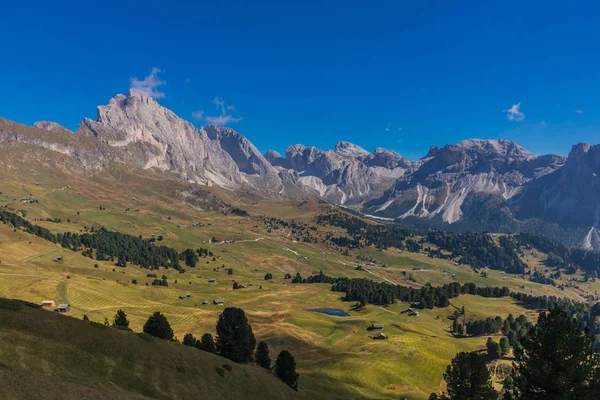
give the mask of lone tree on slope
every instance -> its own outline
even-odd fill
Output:
[[[113,325],[121,327],[128,327],[130,322],[129,321],[125,312],[121,309],[119,309],[116,313],[114,318],[113,321]]]
[[[145,324],[143,328],[143,332],[149,334],[153,336],[161,339],[172,340],[174,339],[174,333],[167,319],[164,315],[159,312],[154,312],[149,318]]]
[[[283,381],[289,386],[298,392],[298,381],[299,375],[296,371],[296,365],[295,360],[292,354],[289,351],[285,350],[280,352],[277,358],[274,368],[275,374]]]
[[[248,363],[252,360],[256,342],[252,329],[245,315],[244,311],[238,308],[227,307],[220,316],[216,328],[217,333],[216,342],[216,347],[218,354],[235,362],[242,363]]]
[[[263,368],[267,369],[271,369],[271,360],[269,356],[269,349],[267,343],[263,341],[258,343],[257,349],[255,355],[255,360],[256,364]]]

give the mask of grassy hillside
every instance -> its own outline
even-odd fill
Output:
[[[417,319],[399,313],[408,305],[399,303],[385,307],[370,305],[356,312],[325,284],[293,285],[283,274],[300,272],[304,276],[323,270],[329,276],[363,277],[419,287],[429,283],[435,286],[450,282],[473,282],[481,286],[507,286],[514,291],[570,297],[578,300],[600,288],[598,282],[577,283],[562,290],[497,271],[485,270],[487,277],[467,266],[392,248],[380,251],[371,247],[344,252],[323,240],[329,231],[338,236],[342,231],[332,226],[315,226],[315,216],[329,211],[332,206],[315,201],[262,201],[206,187],[192,199],[183,195],[197,188],[187,183],[169,181],[149,171],[134,172],[114,167],[99,174],[74,168],[67,157],[49,151],[21,152],[6,152],[0,162],[6,173],[0,176],[0,207],[27,214],[26,218],[55,232],[81,232],[99,226],[136,236],[164,236],[163,244],[180,250],[203,247],[213,252],[215,257],[200,258],[198,265],[181,274],[174,270],[149,271],[130,264],[126,268],[115,267],[114,262],[96,261],[0,223],[0,296],[23,299],[37,303],[48,298],[72,304],[71,316],[81,319],[86,314],[92,321],[110,320],[118,308],[126,310],[133,330],[140,331],[147,317],[156,310],[166,314],[178,338],[189,332],[198,337],[214,330],[221,307],[202,303],[223,298],[226,305],[244,308],[258,340],[266,340],[273,354],[289,349],[296,358],[300,375],[300,395],[309,398],[396,398],[424,399],[442,384],[442,372],[457,352],[483,348],[487,337],[456,338],[449,332],[450,316],[456,308],[464,306],[470,319],[525,314],[533,319],[535,313],[522,308],[510,298],[490,299],[465,295],[452,300],[451,308],[424,310]],[[110,373],[115,364],[109,359],[97,369],[111,380],[109,384],[80,380],[75,359],[90,360],[92,366],[98,363],[83,352],[72,360],[53,359],[58,354],[69,354],[69,345],[63,341],[44,350],[44,323],[61,320],[74,325],[77,321],[38,310],[27,309],[15,314],[4,310],[1,315],[20,315],[29,318],[33,327],[40,318],[40,334],[24,333],[26,346],[18,343],[20,328],[7,328],[0,320],[0,330],[7,338],[2,345],[0,361],[11,366],[13,380],[24,383],[15,398],[28,398],[27,388],[53,384],[53,374],[60,374],[60,391],[86,397],[85,387],[92,387],[100,398],[128,397],[130,389],[141,396],[195,398],[192,393],[174,392],[177,380],[165,382],[165,388],[153,387],[155,378],[131,383],[141,387],[130,388]],[[176,360],[169,367],[174,379],[198,380],[206,376],[218,391],[237,390],[232,383],[219,377],[213,370],[223,360],[210,358],[194,376],[176,371]],[[262,216],[314,225],[315,243],[304,243],[293,227],[267,224]],[[134,335],[77,324],[86,332],[108,334],[107,339],[124,337],[143,352],[149,344]],[[375,322],[384,323],[388,341],[372,341],[366,327]],[[161,342],[160,347],[173,350],[174,357],[198,357],[196,350]],[[350,313],[349,317],[333,317],[305,310],[320,307],[338,308]],[[533,268],[543,268],[544,253],[527,251],[525,261]],[[225,215],[219,199],[250,212],[250,216]],[[145,286],[152,282],[149,272],[167,276],[169,287]],[[253,368],[234,365],[233,374],[252,376]],[[366,259],[376,259],[376,265],[359,271],[354,268]],[[139,379],[159,372],[139,367]],[[37,362],[32,355],[39,351],[51,360]],[[233,282],[253,285],[241,290],[232,290]],[[23,197],[36,199],[31,205],[20,202]],[[236,243],[211,243],[213,237]],[[179,294],[190,293],[192,298],[180,301]],[[222,269],[222,265],[233,268],[232,276]],[[49,368],[49,362],[65,362],[60,366]],[[273,273],[273,280],[263,280],[266,273]],[[152,392],[139,391],[147,384]],[[61,262],[52,261],[57,256],[64,256]],[[27,352],[29,344],[37,351]],[[416,265],[425,270],[412,271]]]
[[[49,311],[22,306],[20,310],[6,309],[18,303],[7,304],[8,300],[0,298],[0,379],[3,383],[2,397],[10,399],[78,399],[83,398],[106,399],[186,399],[199,398],[222,399],[299,399],[304,397],[289,388],[275,377],[259,367],[235,364],[225,359],[196,349],[146,336],[89,323]]]

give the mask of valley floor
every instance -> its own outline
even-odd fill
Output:
[[[300,374],[300,392],[307,398],[396,398],[426,399],[430,393],[442,389],[442,373],[456,353],[484,348],[487,337],[456,338],[449,331],[451,314],[464,306],[470,319],[524,314],[533,320],[536,313],[520,307],[510,298],[491,299],[464,295],[452,300],[450,307],[423,311],[419,317],[410,317],[399,313],[408,305],[400,303],[384,307],[370,305],[357,312],[326,284],[292,284],[283,275],[301,273],[304,277],[322,270],[329,276],[363,277],[417,287],[430,283],[435,286],[455,281],[494,286],[508,286],[512,290],[530,293],[565,296],[580,300],[582,295],[597,290],[596,282],[561,291],[553,286],[537,284],[496,271],[488,271],[485,278],[467,266],[458,266],[447,260],[433,259],[421,254],[364,248],[346,255],[320,241],[308,244],[298,240],[291,228],[273,228],[254,218],[199,211],[185,204],[162,198],[159,189],[128,181],[91,181],[72,177],[68,188],[56,177],[35,175],[18,181],[0,177],[0,204],[25,211],[30,221],[60,218],[59,222],[36,221],[54,232],[77,231],[93,226],[146,237],[163,235],[162,244],[181,250],[204,247],[213,252],[215,257],[201,258],[197,266],[182,273],[172,270],[151,271],[134,266],[116,267],[114,263],[96,261],[5,225],[0,225],[0,297],[17,298],[37,303],[49,299],[72,305],[68,316],[101,322],[111,320],[119,308],[128,314],[133,330],[139,332],[149,315],[155,311],[164,312],[180,340],[187,332],[199,337],[206,332],[214,333],[217,319],[223,308],[212,304],[214,299],[223,299],[226,306],[240,307],[247,313],[257,339],[268,342],[273,358],[280,350],[289,350],[296,358]],[[242,207],[255,216],[262,215],[312,223],[314,216],[330,207],[322,203],[253,202],[246,199],[224,198],[231,204]],[[388,340],[373,340],[367,328],[374,323],[382,323]],[[324,307],[340,309],[348,313],[348,317],[329,316],[305,310]],[[149,272],[167,276],[168,287],[151,286]],[[14,198],[29,195],[39,199],[39,203],[21,205]],[[540,254],[529,254],[531,266],[540,265]],[[357,261],[357,257],[377,260],[368,272],[366,261]],[[8,342],[0,341],[1,354],[8,354]],[[246,285],[246,289],[232,290],[233,282]],[[190,293],[190,298],[181,301],[179,295]],[[266,273],[274,274],[272,280],[263,280]],[[230,276],[223,267],[234,269]]]

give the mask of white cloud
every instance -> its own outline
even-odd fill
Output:
[[[538,125],[538,126],[543,127],[548,126],[548,123],[544,120],[543,120],[539,122]]]
[[[192,117],[195,119],[202,119],[204,115],[204,111],[203,110],[200,110],[192,112]]]
[[[580,109],[577,109],[573,111],[581,116],[582,116],[586,113],[584,111]]]
[[[390,127],[386,127],[385,130],[385,132],[389,132],[390,131]]]
[[[205,119],[208,123],[216,125],[226,125],[230,123],[233,123],[238,122],[242,120],[242,118],[237,118],[230,115],[222,115],[220,116],[207,116]]]
[[[522,121],[526,118],[524,113],[520,111],[520,107],[521,103],[520,102],[518,103],[513,105],[510,109],[506,110],[502,110],[507,114],[507,118],[512,121]]]
[[[162,72],[159,68],[154,67],[149,75],[141,80],[135,77],[131,79],[131,89],[137,90],[142,92],[155,99],[163,98],[165,97],[165,93],[158,90],[158,87],[161,86],[166,85],[166,82],[159,79],[157,75]]]
[[[218,111],[220,111],[220,115],[212,116],[206,116],[204,119],[210,124],[220,125],[224,125],[241,121],[243,119],[240,117],[235,117],[229,112],[235,110],[235,107],[232,105],[227,105],[220,97],[216,97],[213,99],[213,103]]]

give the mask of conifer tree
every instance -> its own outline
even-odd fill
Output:
[[[271,369],[271,360],[269,356],[269,351],[267,343],[263,341],[258,343],[257,349],[255,355],[255,360],[256,364],[266,369]]]

